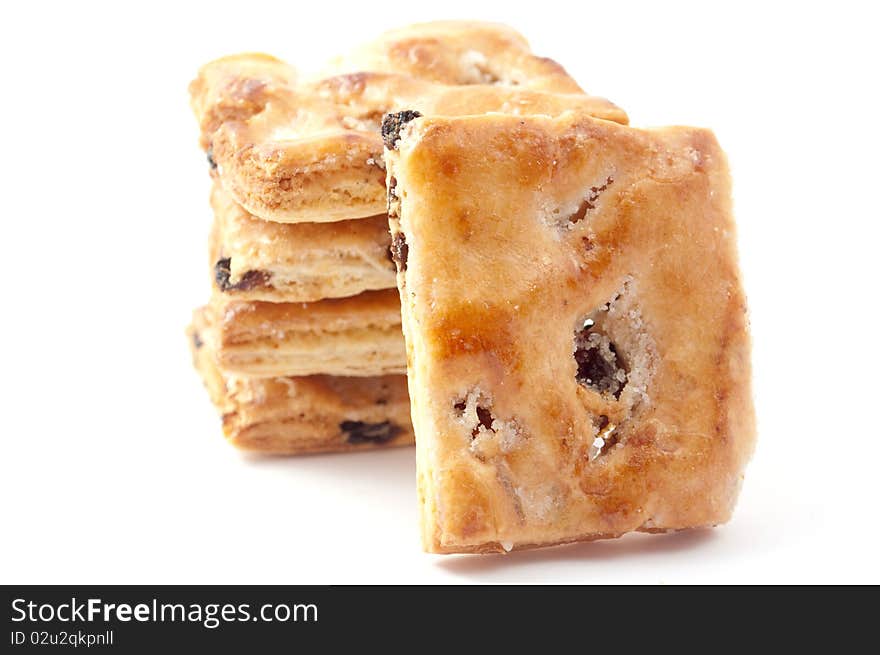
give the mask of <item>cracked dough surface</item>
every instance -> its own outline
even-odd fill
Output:
[[[557,117],[495,115],[416,118],[402,128],[396,150],[386,151],[391,201],[392,253],[396,253],[416,436],[423,544],[431,552],[494,551],[617,536],[632,530],[662,531],[720,524],[729,520],[754,438],[746,307],[738,269],[727,163],[711,131],[686,127],[640,130],[570,111]]]

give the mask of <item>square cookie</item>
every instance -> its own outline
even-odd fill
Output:
[[[371,376],[406,373],[404,340],[402,335],[398,293],[394,288],[376,291],[368,291],[352,297],[327,299],[308,303],[280,303],[232,300],[218,293],[214,294],[206,310],[211,316],[202,338],[215,354],[218,365],[224,372],[253,377],[302,376],[322,373],[343,376]]]
[[[211,400],[221,415],[224,434],[230,443],[241,449],[269,454],[286,455],[320,452],[334,452],[411,445],[413,439],[405,377],[401,375],[365,377],[340,377],[328,375],[282,376],[259,378],[225,373],[217,366],[216,355],[205,335],[210,329],[210,313],[203,308],[196,311],[188,332],[194,363],[208,389]]]
[[[754,439],[747,315],[738,267],[727,162],[711,131],[685,127],[639,130],[572,111],[556,117],[493,115],[425,118],[405,111],[385,118],[392,253],[397,262],[417,455],[423,541],[428,551],[441,553],[499,551],[618,536],[630,531],[666,531],[721,524],[731,515]]]
[[[384,113],[405,108],[449,115],[475,114],[487,111],[518,112],[547,104],[542,113],[554,113],[560,102],[577,105],[595,116],[625,122],[627,114],[609,101],[585,94],[559,64],[533,54],[522,36],[504,26],[475,22],[443,22],[406,27],[386,34],[335,65],[324,77],[303,79],[287,64],[267,55],[247,54],[228,56],[205,65],[190,86],[191,104],[200,126],[200,143],[207,153],[212,174],[247,212],[264,219],[286,223],[339,221],[382,214],[385,203],[385,174],[379,125]]]
[[[395,268],[389,257],[390,237],[386,215],[328,223],[285,224],[255,218],[233,200],[216,182],[210,198],[215,217],[210,244],[210,262],[211,276],[215,290],[228,298],[275,302],[312,302],[328,298],[354,296],[364,291],[395,288]]]

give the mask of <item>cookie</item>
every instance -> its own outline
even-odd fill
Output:
[[[617,536],[635,530],[654,532],[717,525],[730,519],[754,440],[747,314],[738,268],[727,162],[711,131],[687,127],[641,130],[571,112],[558,116],[397,117],[387,120],[399,133],[386,153],[392,236],[407,344],[424,546],[433,553],[500,551]]]
[[[188,331],[195,365],[202,377],[212,401],[222,416],[223,432],[230,443],[244,450],[283,455],[385,448],[412,444],[413,439],[405,377],[400,375],[369,377],[341,377],[327,376],[253,378],[224,373],[218,366],[205,333],[210,330],[209,311],[198,310]]]
[[[584,93],[576,81],[570,77],[561,65],[549,58],[534,56],[524,36],[505,25],[470,21],[437,21],[413,25],[388,31],[372,42],[333,62],[330,69],[338,73],[368,71],[404,74],[441,84],[452,85],[494,85],[527,87],[533,89],[561,93]]]
[[[432,34],[428,26],[419,26],[409,38],[405,29],[379,45],[381,65],[363,54],[364,65],[375,65],[391,72],[351,71],[316,80],[299,80],[293,70],[285,71],[283,62],[264,55],[242,55],[223,58],[204,66],[190,88],[192,105],[200,125],[202,146],[206,148],[212,173],[237,202],[259,218],[282,222],[326,222],[379,215],[385,208],[385,180],[380,123],[385,112],[406,107],[428,114],[460,115],[490,111],[558,113],[560,106],[575,107],[605,119],[626,122],[626,114],[607,100],[579,93],[579,87],[558,66],[531,54],[520,36],[496,25],[446,24]],[[461,74],[441,72],[466,55],[472,52],[467,67],[478,65],[497,72],[498,79],[493,84],[455,85]],[[398,52],[414,52],[425,60],[421,63],[397,56]],[[461,51],[467,43],[482,44],[484,51]],[[392,70],[399,65],[405,73]]]
[[[405,373],[406,367],[404,341],[401,331],[398,293],[395,289],[368,291],[353,297],[324,300],[310,303],[279,303],[232,300],[215,293],[208,307],[210,325],[201,338],[209,343],[223,372],[257,377],[313,375],[368,376]]]
[[[395,270],[389,254],[390,235],[386,215],[329,223],[284,224],[262,220],[252,216],[232,199],[219,185],[215,184],[210,197],[215,219],[211,237],[210,273],[215,291],[231,299],[283,302],[310,302],[328,298],[352,296],[368,290],[395,288]]]

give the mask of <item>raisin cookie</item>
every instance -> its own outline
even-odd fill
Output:
[[[210,198],[215,217],[210,246],[210,274],[216,291],[232,299],[278,302],[310,302],[328,298],[352,296],[368,290],[395,288],[395,270],[389,254],[390,237],[386,215],[329,223],[285,224],[258,219],[239,206],[216,182]]]
[[[352,53],[333,62],[330,69],[336,73],[366,71],[400,73],[445,85],[483,85],[516,86],[559,93],[584,93],[576,81],[570,77],[561,65],[551,59],[533,55],[526,39],[516,31],[502,24],[468,21],[438,21],[413,25],[388,31],[372,42],[355,49]]]
[[[196,311],[189,333],[194,362],[222,419],[224,434],[233,445],[246,450],[280,455],[357,450],[409,445],[413,442],[405,377],[400,375],[369,377],[337,377],[326,375],[256,378],[225,373],[218,367],[205,333],[210,330],[209,314],[204,309]]]
[[[617,536],[630,531],[665,531],[721,524],[731,516],[754,439],[747,314],[738,268],[727,162],[711,131],[685,127],[639,130],[572,111],[558,116],[419,117],[411,112],[386,119],[389,210],[407,348],[424,545],[432,553],[499,551]]]
[[[577,84],[556,64],[531,54],[524,39],[509,29],[482,23],[445,23],[434,28],[424,25],[397,31],[339,68],[344,71],[325,78],[302,80],[282,62],[267,55],[249,54],[228,57],[206,64],[190,87],[191,103],[201,128],[201,145],[206,149],[212,173],[239,204],[259,218],[282,222],[327,222],[379,215],[385,210],[385,174],[379,125],[385,112],[408,107],[427,113],[454,115],[491,111],[518,112],[525,106],[528,112],[557,113],[561,105],[573,106],[605,119],[626,122],[626,114],[607,100],[583,94]],[[482,77],[472,79],[471,69],[489,71]]]
[[[219,366],[224,372],[257,377],[313,375],[318,373],[346,376],[370,376],[406,373],[404,340],[401,331],[399,299],[395,289],[365,292],[353,297],[329,299],[308,303],[280,303],[233,300],[215,292],[207,309],[210,321],[201,338],[209,343]]]

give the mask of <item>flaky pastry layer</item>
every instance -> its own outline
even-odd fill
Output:
[[[274,302],[312,302],[327,298],[354,296],[364,291],[395,288],[395,274],[388,250],[390,239],[386,215],[329,223],[286,224],[262,220],[253,216],[237,203],[216,183],[210,196],[215,219],[211,237],[210,258],[210,274],[216,291],[230,298]]]
[[[396,375],[369,377],[341,377],[327,376],[254,378],[223,373],[218,365],[205,334],[210,331],[210,314],[204,308],[195,312],[193,322],[188,331],[195,365],[202,377],[212,401],[222,416],[223,432],[229,442],[241,449],[269,454],[288,455],[322,452],[336,452],[410,445],[413,441],[405,376]]]
[[[309,303],[279,303],[231,300],[219,294],[214,294],[207,310],[210,315],[209,327],[203,336],[215,354],[218,365],[224,372],[257,377],[292,376],[323,374],[346,376],[370,376],[405,373],[406,368],[403,336],[401,332],[399,302],[396,290],[367,291],[354,297],[330,299]]]

